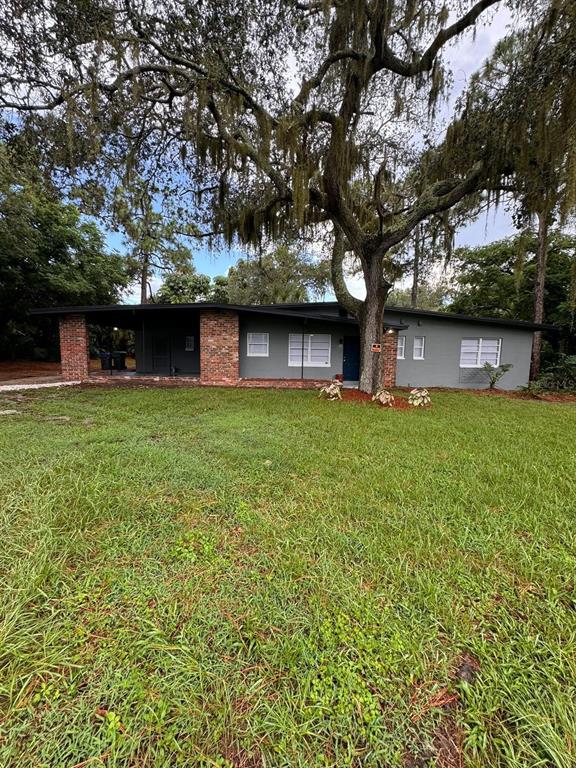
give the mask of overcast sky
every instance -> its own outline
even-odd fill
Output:
[[[455,100],[467,85],[470,76],[491,53],[495,45],[507,32],[512,19],[508,8],[501,8],[491,14],[486,23],[477,27],[475,37],[472,32],[465,33],[456,46],[449,50],[448,63],[452,65],[453,71],[454,85],[449,101],[444,110],[448,120],[451,116]],[[478,220],[461,229],[456,235],[456,246],[468,245],[472,246],[491,242],[505,237],[513,232],[514,228],[510,216],[504,208],[489,211]],[[236,249],[211,252],[207,249],[194,249],[194,261],[197,271],[212,276],[223,274],[245,253]],[[356,278],[348,281],[351,292],[362,298],[365,294],[362,278]],[[107,238],[110,247],[123,251],[122,240],[117,234],[110,233]],[[136,289],[124,300],[132,302],[140,300]],[[152,280],[153,291],[159,287],[161,279]]]

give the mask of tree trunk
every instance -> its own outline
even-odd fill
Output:
[[[413,278],[411,292],[411,308],[417,308],[418,304],[418,291],[419,283],[420,261],[421,254],[420,251],[421,246],[420,237],[420,225],[418,225],[415,230],[414,247]]]
[[[148,291],[149,269],[149,263],[148,256],[144,255],[142,258],[141,266],[140,285],[140,303],[144,304],[148,303]]]
[[[538,245],[536,261],[536,269],[534,291],[534,309],[533,318],[535,323],[542,323],[544,319],[544,297],[546,273],[548,242],[548,231],[549,223],[546,211],[537,213],[538,223]],[[533,380],[538,377],[540,370],[542,343],[542,331],[535,331],[533,339],[532,353],[530,375],[530,379]]]
[[[337,300],[359,321],[360,341],[360,374],[359,389],[370,394],[374,394],[381,385],[382,378],[383,352],[372,351],[372,344],[380,344],[383,351],[383,322],[385,302],[392,285],[385,280],[382,273],[383,257],[363,258],[360,249],[356,252],[363,266],[363,272],[366,288],[366,297],[364,301],[356,298],[349,293],[344,276],[344,261],[347,251],[344,237],[339,227],[334,228],[334,243],[331,262],[332,281]]]
[[[373,351],[372,347],[375,343],[383,350],[383,330],[384,308],[389,289],[382,276],[382,265],[380,259],[372,259],[367,269],[363,270],[366,286],[366,297],[359,316],[360,338],[360,376],[359,389],[364,392],[374,394],[381,385],[383,352]]]

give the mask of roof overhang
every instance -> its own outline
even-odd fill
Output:
[[[60,317],[73,314],[84,314],[91,323],[106,325],[116,325],[120,327],[138,327],[144,316],[156,316],[175,317],[179,314],[204,310],[214,310],[218,311],[231,310],[247,315],[260,314],[304,320],[318,320],[329,323],[359,325],[357,320],[344,314],[338,314],[329,312],[340,305],[336,302],[317,302],[296,304],[270,305],[247,305],[201,302],[190,304],[152,304],[52,307],[30,310],[31,315]],[[399,330],[409,328],[410,319],[424,318],[521,329],[528,331],[557,331],[556,326],[548,324],[538,324],[514,319],[479,317],[446,312],[440,312],[402,307],[385,307],[384,327]]]
[[[296,311],[286,308],[282,305],[269,305],[265,306],[210,303],[189,304],[151,304],[51,307],[31,310],[30,315],[61,317],[80,314],[86,316],[89,323],[130,327],[137,326],[144,317],[175,317],[187,313],[207,310],[220,311],[231,310],[243,315],[261,315],[283,317],[305,322],[318,321],[342,325],[358,326],[358,321],[354,318],[331,314],[324,314],[313,309]],[[385,329],[403,330],[409,328],[407,324],[386,320],[384,324]]]

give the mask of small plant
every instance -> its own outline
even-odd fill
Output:
[[[490,362],[486,362],[482,368],[483,372],[487,374],[489,381],[489,389],[491,390],[495,389],[498,382],[505,374],[513,368],[513,365],[509,363],[502,364],[498,366],[493,366]]]
[[[395,399],[393,395],[387,390],[382,388],[383,389],[378,389],[376,393],[372,396],[372,401],[377,401],[382,405],[391,407],[394,405]]]
[[[342,382],[335,379],[328,384],[321,387],[319,391],[319,397],[321,397],[330,400],[342,400]]]
[[[431,403],[431,399],[427,389],[414,388],[410,393],[408,399],[409,404],[415,407],[423,406],[427,406]]]

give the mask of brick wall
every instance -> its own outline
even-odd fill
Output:
[[[383,334],[382,358],[383,372],[382,379],[382,383],[385,388],[391,388],[396,386],[397,356],[398,331],[387,331]]]
[[[88,378],[89,370],[88,333],[84,315],[69,315],[59,318],[61,367],[63,378],[68,381],[84,380]]]
[[[239,320],[238,313],[230,310],[211,310],[200,313],[200,384],[227,385],[239,383]]]

